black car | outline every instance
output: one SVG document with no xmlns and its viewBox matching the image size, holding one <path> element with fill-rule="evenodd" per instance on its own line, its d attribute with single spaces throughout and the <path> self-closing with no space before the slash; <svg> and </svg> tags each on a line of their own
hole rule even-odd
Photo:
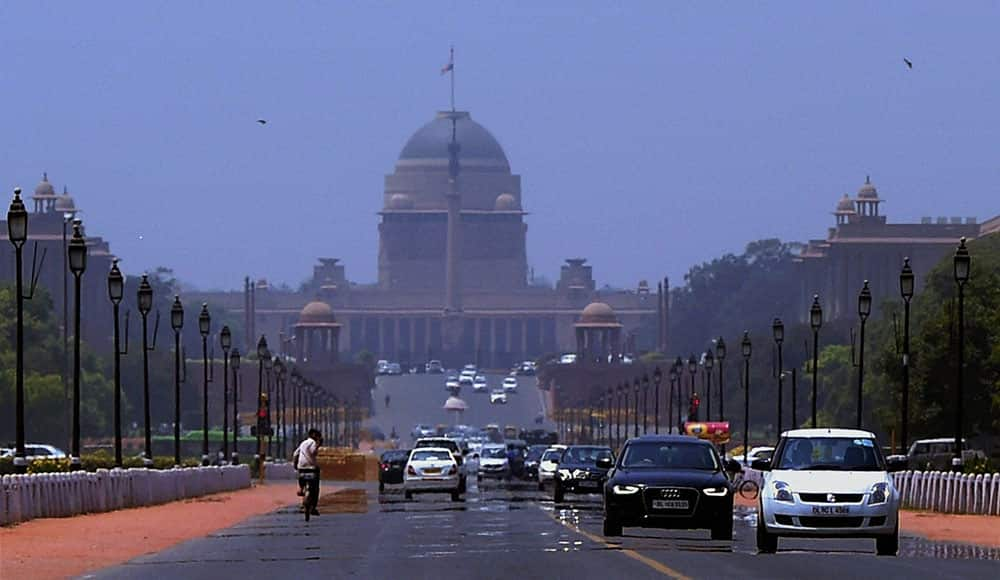
<svg viewBox="0 0 1000 580">
<path fill-rule="evenodd" d="M 602 446 L 580 446 L 568 446 L 560 458 L 557 467 L 554 483 L 554 499 L 557 503 L 562 502 L 566 493 L 600 493 L 606 477 L 608 470 L 614 463 L 614 457 L 610 448 Z"/>
<path fill-rule="evenodd" d="M 530 445 L 527 449 L 524 461 L 524 474 L 525 478 L 533 481 L 537 480 L 538 474 L 538 467 L 542 454 L 550 447 L 547 445 Z"/>
<path fill-rule="evenodd" d="M 399 484 L 403 483 L 403 473 L 411 450 L 390 450 L 384 452 L 381 456 L 379 462 L 379 492 L 384 491 L 385 484 Z"/>
<path fill-rule="evenodd" d="M 635 438 L 627 441 L 618 460 L 610 471 L 603 487 L 604 505 L 604 536 L 621 536 L 623 526 L 677 529 L 710 529 L 713 540 L 731 540 L 733 532 L 733 488 L 726 471 L 739 471 L 739 465 L 732 461 L 724 462 L 710 442 L 687 436 L 673 435 L 655 435 Z"/>
</svg>

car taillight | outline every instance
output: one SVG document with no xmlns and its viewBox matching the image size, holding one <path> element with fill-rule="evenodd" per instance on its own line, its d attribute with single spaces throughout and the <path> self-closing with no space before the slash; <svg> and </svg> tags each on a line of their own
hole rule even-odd
<svg viewBox="0 0 1000 580">
<path fill-rule="evenodd" d="M 448 475 L 452 475 L 456 473 L 457 473 L 457 465 L 452 465 L 449 470 L 448 473 Z"/>
<path fill-rule="evenodd" d="M 410 466 L 407 466 L 407 473 L 410 475 L 416 476 L 417 474 L 415 470 L 412 465 L 408 465 Z"/>
<path fill-rule="evenodd" d="M 388 463 L 383 463 L 382 462 L 381 467 L 383 470 L 388 470 L 390 466 Z"/>
</svg>

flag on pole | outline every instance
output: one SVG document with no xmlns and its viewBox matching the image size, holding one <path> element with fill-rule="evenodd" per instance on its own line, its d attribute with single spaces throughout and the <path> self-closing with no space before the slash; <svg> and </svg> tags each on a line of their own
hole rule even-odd
<svg viewBox="0 0 1000 580">
<path fill-rule="evenodd" d="M 449 62 L 441 68 L 441 75 L 443 75 L 454 70 L 454 50 L 452 46 L 450 54 Z"/>
</svg>

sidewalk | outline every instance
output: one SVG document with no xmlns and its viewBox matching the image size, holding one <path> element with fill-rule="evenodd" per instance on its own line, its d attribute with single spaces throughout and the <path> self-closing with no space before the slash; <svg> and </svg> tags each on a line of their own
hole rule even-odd
<svg viewBox="0 0 1000 580">
<path fill-rule="evenodd" d="M 0 578 L 23 578 L 42 579 L 71 577 L 124 562 L 144 554 L 158 552 L 187 540 L 207 535 L 240 522 L 254 515 L 267 513 L 299 501 L 295 493 L 298 486 L 292 482 L 280 482 L 155 506 L 65 518 L 37 519 L 9 528 L 0 528 Z M 324 495 L 338 489 L 326 484 L 323 488 Z"/>
<path fill-rule="evenodd" d="M 990 547 L 1000 547 L 1000 517 L 983 515 L 966 515 L 919 511 L 905 509 L 900 511 L 900 531 L 918 535 L 931 540 L 961 543 Z M 751 500 L 735 495 L 735 505 L 757 509 L 757 499 Z"/>
</svg>

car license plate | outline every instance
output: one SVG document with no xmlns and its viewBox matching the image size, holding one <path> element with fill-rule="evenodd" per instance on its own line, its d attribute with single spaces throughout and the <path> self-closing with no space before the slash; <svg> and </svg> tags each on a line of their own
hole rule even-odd
<svg viewBox="0 0 1000 580">
<path fill-rule="evenodd" d="M 424 470 L 424 473 L 430 475 L 435 475 L 439 474 L 441 470 L 438 468 L 428 468 Z"/>
<path fill-rule="evenodd" d="M 578 485 L 582 488 L 597 488 L 598 486 L 598 482 L 596 481 L 581 481 Z"/>
<path fill-rule="evenodd" d="M 652 508 L 660 510 L 685 510 L 689 509 L 689 502 L 686 500 L 652 500 Z"/>
<path fill-rule="evenodd" d="M 304 480 L 311 480 L 315 479 L 315 473 L 309 472 L 302 472 L 304 473 L 300 473 L 300 478 Z"/>
<path fill-rule="evenodd" d="M 850 508 L 847 506 L 812 506 L 812 514 L 827 515 L 842 515 L 850 513 Z"/>
</svg>

